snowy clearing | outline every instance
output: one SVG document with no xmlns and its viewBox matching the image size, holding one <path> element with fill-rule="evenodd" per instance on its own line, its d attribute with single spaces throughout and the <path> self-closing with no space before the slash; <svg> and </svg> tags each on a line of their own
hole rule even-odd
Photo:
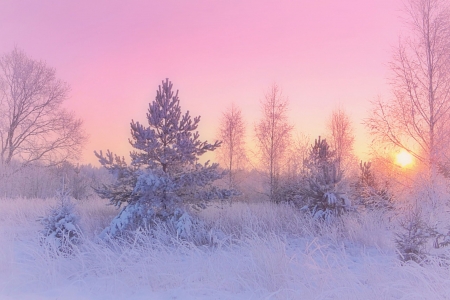
<svg viewBox="0 0 450 300">
<path fill-rule="evenodd" d="M 379 213 L 344 217 L 340 225 L 320 226 L 291 207 L 266 203 L 223 205 L 209 208 L 200 213 L 210 238 L 209 245 L 196 245 L 192 242 L 177 240 L 163 228 L 159 228 L 152 237 L 137 233 L 133 240 L 107 243 L 99 241 L 96 237 L 118 212 L 98 199 L 75 203 L 83 225 L 83 242 L 76 247 L 72 255 L 64 256 L 39 242 L 39 232 L 43 228 L 36 220 L 47 212 L 57 200 L 23 199 L 0 199 L 0 299 L 450 299 L 450 268 L 437 258 L 421 266 L 414 262 L 403 263 L 398 259 L 393 239 L 392 223 Z"/>
</svg>

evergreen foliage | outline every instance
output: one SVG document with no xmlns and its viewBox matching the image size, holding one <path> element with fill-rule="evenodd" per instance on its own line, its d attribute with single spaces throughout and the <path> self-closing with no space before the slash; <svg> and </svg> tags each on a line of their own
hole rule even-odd
<svg viewBox="0 0 450 300">
<path fill-rule="evenodd" d="M 147 115 L 148 127 L 134 121 L 131 122 L 131 136 L 130 143 L 135 150 L 131 152 L 131 164 L 127 165 L 124 159 L 112 154 L 109 149 L 104 156 L 101 151 L 96 154 L 101 164 L 117 177 L 116 182 L 97 190 L 98 194 L 103 198 L 109 199 L 111 204 L 118 206 L 126 205 L 103 233 L 112 236 L 140 228 L 148 229 L 155 221 L 174 222 L 178 224 L 193 224 L 186 221 L 189 207 L 203 208 L 209 200 L 229 198 L 233 191 L 218 188 L 212 184 L 216 180 L 222 178 L 224 174 L 217 171 L 218 164 L 198 163 L 199 157 L 209 151 L 213 151 L 219 147 L 221 142 L 217 141 L 211 144 L 206 141 L 200 141 L 197 129 L 201 117 L 191 118 L 189 111 L 182 114 L 178 96 L 178 90 L 175 94 L 172 89 L 172 84 L 167 78 L 159 88 L 155 99 L 149 106 Z M 179 233 L 186 232 L 184 229 L 176 228 Z"/>
<path fill-rule="evenodd" d="M 305 162 L 306 172 L 306 185 L 302 191 L 303 197 L 306 201 L 306 205 L 304 208 L 309 210 L 314 217 L 328 220 L 333 216 L 338 216 L 350 209 L 351 203 L 345 192 L 340 184 L 344 173 L 338 169 L 335 157 L 335 153 L 330 148 L 326 140 L 320 137 L 315 140 L 315 144 L 311 146 L 309 155 Z"/>
<path fill-rule="evenodd" d="M 393 199 L 387 187 L 380 187 L 371 168 L 371 162 L 364 162 L 360 161 L 360 175 L 358 181 L 355 185 L 355 188 L 357 203 L 367 209 L 372 210 L 393 210 Z"/>
<path fill-rule="evenodd" d="M 55 250 L 59 251 L 59 253 L 68 254 L 72 253 L 73 247 L 81 242 L 81 232 L 78 224 L 79 218 L 76 213 L 74 204 L 70 200 L 70 193 L 63 182 L 63 188 L 58 194 L 60 205 L 53 207 L 50 211 L 48 216 L 40 218 L 39 221 L 45 227 L 41 232 L 43 237 L 41 241 Z"/>
<path fill-rule="evenodd" d="M 426 245 L 429 239 L 436 237 L 437 233 L 436 229 L 428 226 L 424 221 L 420 210 L 416 210 L 414 211 L 410 211 L 402 221 L 400 224 L 403 230 L 404 231 L 396 234 L 395 242 L 400 255 L 401 260 L 406 261 L 412 260 L 416 262 L 421 262 L 425 257 L 427 253 L 426 250 Z"/>
</svg>

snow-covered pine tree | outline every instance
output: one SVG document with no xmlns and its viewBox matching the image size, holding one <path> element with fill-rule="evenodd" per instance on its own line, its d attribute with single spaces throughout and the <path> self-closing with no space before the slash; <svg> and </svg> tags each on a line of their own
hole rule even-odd
<svg viewBox="0 0 450 300">
<path fill-rule="evenodd" d="M 57 196 L 59 199 L 59 205 L 52 207 L 48 214 L 48 216 L 39 218 L 38 220 L 45 228 L 41 231 L 42 237 L 41 244 L 48 246 L 58 254 L 68 255 L 72 253 L 73 247 L 81 242 L 81 231 L 78 225 L 79 218 L 76 213 L 74 204 L 70 200 L 70 192 L 67 188 L 65 177 L 63 177 L 63 182 L 62 189 L 58 191 Z"/>
<path fill-rule="evenodd" d="M 306 205 L 304 208 L 309 210 L 315 218 L 328 219 L 333 216 L 337 216 L 348 210 L 352 204 L 340 185 L 343 172 L 339 169 L 333 152 L 326 141 L 319 136 L 315 141 L 310 150 L 309 155 L 304 164 L 307 170 L 306 179 L 307 184 L 305 188 L 302 192 L 303 196 L 306 201 Z"/>
<path fill-rule="evenodd" d="M 360 161 L 360 175 L 357 182 L 354 186 L 354 196 L 358 205 L 370 210 L 382 210 L 384 211 L 393 209 L 393 199 L 387 187 L 379 187 L 381 186 L 377 181 L 373 173 L 370 162 L 364 162 Z"/>
<path fill-rule="evenodd" d="M 403 261 L 407 261 L 412 260 L 419 263 L 427 256 L 427 244 L 430 239 L 435 239 L 439 234 L 435 227 L 430 226 L 424 221 L 422 213 L 420 209 L 416 207 L 410 207 L 400 224 L 403 230 L 400 232 L 396 233 L 395 241 L 400 258 Z M 437 243 L 438 239 L 436 239 Z"/>
<path fill-rule="evenodd" d="M 114 184 L 105 186 L 97 191 L 102 198 L 109 199 L 111 203 L 117 206 L 126 205 L 103 233 L 112 237 L 139 228 L 147 229 L 151 228 L 155 221 L 172 222 L 177 230 L 177 234 L 182 236 L 192 232 L 192 221 L 188 215 L 188 207 L 204 207 L 208 200 L 229 198 L 234 192 L 215 187 L 212 183 L 225 175 L 217 170 L 218 164 L 198 163 L 199 157 L 208 151 L 213 151 L 219 147 L 221 143 L 217 141 L 211 144 L 206 141 L 200 141 L 197 129 L 200 120 L 199 116 L 192 119 L 188 111 L 182 115 L 178 93 L 173 93 L 172 84 L 167 78 L 159 88 L 155 99 L 149 106 L 147 116 L 148 126 L 132 121 L 130 143 L 135 150 L 131 152 L 131 164 L 127 165 L 124 159 L 114 155 L 108 150 L 105 156 L 101 153 L 95 153 L 102 165 L 118 177 Z"/>
</svg>

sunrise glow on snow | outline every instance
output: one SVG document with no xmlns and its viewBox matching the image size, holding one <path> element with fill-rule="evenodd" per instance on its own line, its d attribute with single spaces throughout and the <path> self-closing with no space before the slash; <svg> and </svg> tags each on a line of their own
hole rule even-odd
<svg viewBox="0 0 450 300">
<path fill-rule="evenodd" d="M 191 300 L 328 299 L 450 299 L 450 0 L 90 0 L 0 0 L 0 300 L 116 300 L 181 299 Z"/>
</svg>

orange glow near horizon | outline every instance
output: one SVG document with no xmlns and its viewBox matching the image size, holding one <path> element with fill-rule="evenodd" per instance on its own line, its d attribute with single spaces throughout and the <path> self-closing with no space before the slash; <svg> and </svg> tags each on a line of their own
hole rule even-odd
<svg viewBox="0 0 450 300">
<path fill-rule="evenodd" d="M 404 168 L 412 166 L 414 159 L 412 155 L 405 150 L 401 150 L 396 156 L 395 163 L 401 167 Z"/>
</svg>

